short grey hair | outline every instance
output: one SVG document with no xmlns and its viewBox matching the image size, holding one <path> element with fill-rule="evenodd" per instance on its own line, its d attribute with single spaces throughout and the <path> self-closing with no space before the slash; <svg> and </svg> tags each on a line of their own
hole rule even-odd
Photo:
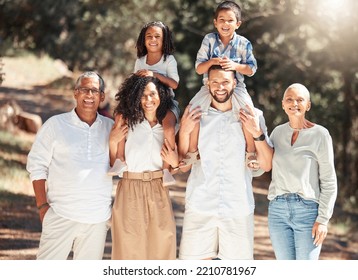
<svg viewBox="0 0 358 280">
<path fill-rule="evenodd" d="M 93 78 L 98 79 L 99 83 L 99 89 L 103 94 L 105 90 L 105 84 L 103 78 L 97 73 L 93 71 L 88 71 L 83 73 L 78 77 L 78 78 L 75 84 L 75 89 L 76 89 L 80 86 L 83 79 L 86 78 Z"/>
<path fill-rule="evenodd" d="M 285 91 L 283 95 L 284 97 L 286 93 L 286 92 L 291 89 L 296 89 L 302 93 L 304 93 L 307 97 L 309 101 L 310 99 L 310 93 L 308 89 L 303 85 L 299 83 L 294 83 L 290 85 Z"/>
</svg>

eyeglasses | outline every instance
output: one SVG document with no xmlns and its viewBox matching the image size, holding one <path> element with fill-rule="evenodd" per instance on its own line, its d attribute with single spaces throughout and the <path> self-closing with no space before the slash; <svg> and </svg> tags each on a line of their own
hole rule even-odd
<svg viewBox="0 0 358 280">
<path fill-rule="evenodd" d="M 93 88 L 80 87 L 76 89 L 82 94 L 89 94 L 90 92 L 94 95 L 97 96 L 102 92 L 99 89 Z"/>
</svg>

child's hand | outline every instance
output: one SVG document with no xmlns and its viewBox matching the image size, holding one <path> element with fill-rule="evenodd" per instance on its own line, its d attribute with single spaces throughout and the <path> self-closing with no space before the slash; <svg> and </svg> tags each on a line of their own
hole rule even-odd
<svg viewBox="0 0 358 280">
<path fill-rule="evenodd" d="M 216 58 L 212 58 L 210 59 L 211 65 L 220 65 L 222 58 L 218 57 L 214 57 Z"/>
<path fill-rule="evenodd" d="M 163 161 L 167 162 L 170 166 L 174 167 L 178 167 L 179 165 L 179 161 L 177 149 L 177 145 L 176 144 L 174 150 L 171 149 L 169 142 L 167 139 L 164 139 L 164 142 L 161 153 L 161 158 L 162 156 Z"/>
<path fill-rule="evenodd" d="M 228 58 L 229 57 L 222 57 L 220 61 L 220 65 L 224 70 L 229 71 L 236 71 L 236 69 L 237 63 L 236 63 Z"/>
<path fill-rule="evenodd" d="M 145 69 L 140 69 L 142 70 L 138 70 L 135 74 L 142 77 L 152 76 L 153 78 L 154 74 L 153 71 L 152 71 Z"/>
</svg>

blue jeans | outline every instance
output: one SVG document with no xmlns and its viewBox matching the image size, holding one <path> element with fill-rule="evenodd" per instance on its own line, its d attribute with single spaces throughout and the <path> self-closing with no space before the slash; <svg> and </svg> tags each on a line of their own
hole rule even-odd
<svg viewBox="0 0 358 280">
<path fill-rule="evenodd" d="M 311 200 L 305 200 L 295 193 L 291 193 L 278 196 L 269 202 L 268 221 L 270 237 L 275 254 L 277 260 L 318 260 L 321 249 L 321 245 L 316 247 L 313 243 L 314 239 L 312 236 L 312 229 L 318 215 L 318 203 Z"/>
</svg>

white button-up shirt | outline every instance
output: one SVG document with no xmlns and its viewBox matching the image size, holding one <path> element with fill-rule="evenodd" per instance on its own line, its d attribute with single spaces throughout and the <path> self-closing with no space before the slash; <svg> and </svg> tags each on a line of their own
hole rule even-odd
<svg viewBox="0 0 358 280">
<path fill-rule="evenodd" d="M 237 120 L 232 111 L 223 112 L 210 108 L 207 116 L 202 117 L 200 124 L 199 141 L 198 147 L 201 160 L 193 165 L 187 184 L 186 197 L 186 208 L 208 215 L 220 217 L 232 217 L 245 216 L 254 212 L 254 200 L 252 186 L 252 177 L 251 173 L 245 164 L 245 140 L 241 125 Z"/>
<path fill-rule="evenodd" d="M 30 173 L 31 181 L 43 179 L 47 180 L 47 198 L 52 208 L 58 215 L 68 219 L 84 223 L 97 223 L 109 220 L 111 213 L 112 178 L 106 174 L 109 168 L 109 134 L 114 121 L 98 114 L 96 120 L 91 126 L 80 120 L 74 110 L 72 111 L 52 117 L 44 123 L 39 132 L 28 156 L 27 169 Z"/>
</svg>

